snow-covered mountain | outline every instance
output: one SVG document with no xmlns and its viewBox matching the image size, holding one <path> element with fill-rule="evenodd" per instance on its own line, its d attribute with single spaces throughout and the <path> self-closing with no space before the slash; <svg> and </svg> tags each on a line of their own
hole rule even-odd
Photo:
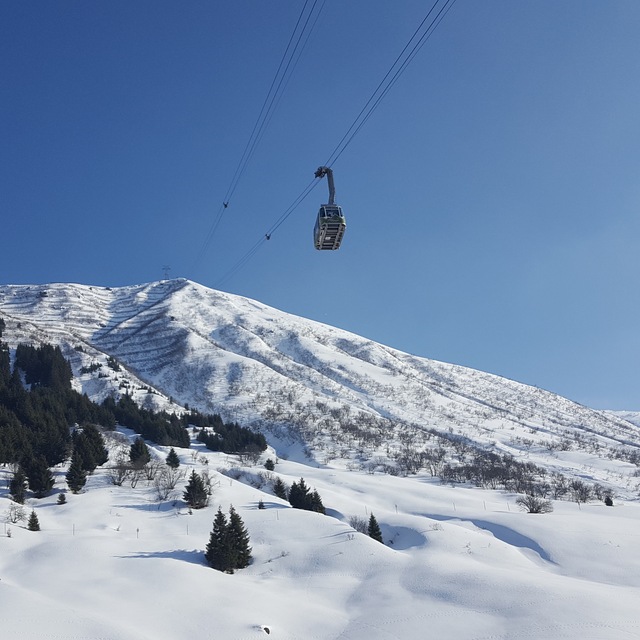
<svg viewBox="0 0 640 640">
<path fill-rule="evenodd" d="M 53 469 L 56 483 L 51 496 L 28 500 L 24 510 L 37 512 L 42 531 L 27 531 L 7 493 L 12 469 L 0 466 L 0 513 L 6 514 L 0 534 L 0 617 L 4 636 L 20 640 L 77 639 L 142 640 L 245 640 L 269 637 L 284 640 L 410 640 L 430 637 L 461 640 L 621 640 L 639 636 L 640 548 L 637 543 L 639 515 L 636 457 L 639 447 L 637 416 L 595 412 L 551 393 L 480 372 L 409 355 L 328 326 L 291 316 L 247 299 L 209 290 L 184 279 L 116 289 L 74 285 L 0 286 L 0 315 L 7 325 L 3 337 L 14 348 L 19 342 L 59 344 L 73 365 L 76 386 L 97 400 L 111 393 L 128 393 L 150 407 L 178 409 L 185 403 L 263 428 L 272 446 L 256 466 L 244 467 L 237 457 L 207 450 L 197 440 L 178 452 L 184 477 L 172 496 L 160 497 L 151 481 L 113 485 L 108 464 L 94 471 L 82 492 L 57 499 L 65 489 L 66 464 Z M 537 516 L 518 510 L 517 493 L 442 482 L 425 468 L 404 478 L 395 476 L 407 455 L 432 450 L 461 465 L 477 451 L 509 454 L 553 472 L 600 483 L 614 492 L 614 505 L 554 500 L 554 512 Z M 203 556 L 218 505 L 226 512 L 233 503 L 250 533 L 253 557 L 250 567 L 229 575 L 210 569 Z M 321 494 L 327 516 L 296 509 L 273 494 L 275 477 L 289 484 L 302 477 Z M 189 473 L 206 471 L 214 483 L 210 507 L 191 511 L 180 498 Z M 136 434 L 123 428 L 105 434 L 112 454 L 127 448 Z M 354 529 L 374 512 L 382 530 L 383 545 Z M 149 443 L 153 455 L 162 462 L 169 449 Z M 273 473 L 263 467 L 267 455 L 277 461 Z"/>
<path fill-rule="evenodd" d="M 636 464 L 640 450 L 640 429 L 626 416 L 589 409 L 548 391 L 475 370 L 410 355 L 333 327 L 288 314 L 246 298 L 212 290 L 182 278 L 120 288 L 108 288 L 71 284 L 0 286 L 0 314 L 6 321 L 5 340 L 13 346 L 20 342 L 60 344 L 72 364 L 78 386 L 96 401 L 113 392 L 130 393 L 147 406 L 162 408 L 173 402 L 211 412 L 263 430 L 273 444 L 298 440 L 316 461 L 343 460 L 372 468 L 393 468 L 405 454 L 431 450 L 438 435 L 438 444 L 463 441 L 469 448 L 516 456 L 549 470 L 598 482 L 629 498 L 637 496 Z"/>
</svg>

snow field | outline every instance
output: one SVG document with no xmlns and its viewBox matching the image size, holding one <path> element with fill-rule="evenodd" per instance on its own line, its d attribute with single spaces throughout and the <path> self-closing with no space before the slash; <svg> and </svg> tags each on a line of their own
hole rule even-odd
<svg viewBox="0 0 640 640">
<path fill-rule="evenodd" d="M 634 503 L 612 507 L 556 502 L 553 514 L 529 515 L 516 511 L 513 495 L 467 488 L 443 486 L 428 479 L 365 474 L 280 459 L 275 471 L 288 483 L 301 477 L 320 492 L 329 516 L 294 510 L 277 497 L 214 471 L 234 463 L 227 455 L 200 452 L 195 462 L 188 450 L 179 450 L 184 470 L 208 468 L 216 484 L 210 507 L 190 514 L 182 502 L 157 504 L 152 488 L 142 480 L 136 488 L 111 486 L 100 469 L 90 478 L 84 494 L 67 494 L 68 504 L 56 505 L 56 494 L 26 506 L 37 511 L 43 531 L 35 533 L 11 524 L 11 537 L 0 536 L 0 621 L 5 635 L 18 640 L 45 639 L 173 640 L 183 638 L 242 640 L 267 636 L 291 640 L 378 640 L 435 637 L 467 640 L 510 639 L 626 639 L 640 635 L 636 605 L 640 591 L 639 509 Z M 218 504 L 226 512 L 233 503 L 249 530 L 254 558 L 251 566 L 232 575 L 218 573 L 204 564 L 204 551 Z M 366 516 L 374 511 L 387 544 L 382 545 L 348 527 L 350 515 Z M 63 470 L 58 471 L 56 489 L 64 486 Z M 9 504 L 5 491 L 0 499 L 4 507 Z M 256 508 L 262 498 L 266 509 Z"/>
</svg>

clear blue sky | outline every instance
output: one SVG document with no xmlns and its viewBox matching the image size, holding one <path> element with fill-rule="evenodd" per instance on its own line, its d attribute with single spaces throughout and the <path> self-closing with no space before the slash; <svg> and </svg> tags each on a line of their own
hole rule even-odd
<svg viewBox="0 0 640 640">
<path fill-rule="evenodd" d="M 119 0 L 37 0 L 0 3 L 0 205 L 2 216 L 0 280 L 3 284 L 66 282 L 118 286 L 162 279 L 167 264 L 170 277 L 187 277 L 205 285 L 248 296 L 289 312 L 331 324 L 415 354 L 465 365 L 543 387 L 597 408 L 639 410 L 640 317 L 640 1 L 540 0 L 533 2 L 459 0 L 334 165 L 337 199 L 347 216 L 347 233 L 339 252 L 316 252 L 311 243 L 317 207 L 327 200 L 326 180 L 320 184 L 241 268 L 224 277 L 261 239 L 313 179 L 314 170 L 328 158 L 425 15 L 431 1 L 327 1 L 213 237 L 206 243 L 302 7 L 303 2 Z"/>
</svg>

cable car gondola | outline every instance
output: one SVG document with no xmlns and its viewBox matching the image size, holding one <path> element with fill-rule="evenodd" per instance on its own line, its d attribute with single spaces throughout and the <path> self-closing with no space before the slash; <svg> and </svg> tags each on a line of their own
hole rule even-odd
<svg viewBox="0 0 640 640">
<path fill-rule="evenodd" d="M 339 249 L 346 227 L 346 221 L 342 211 L 341 207 L 335 204 L 335 189 L 333 179 L 333 173 L 331 168 L 322 166 L 315 173 L 315 177 L 320 178 L 327 176 L 329 188 L 329 203 L 320 206 L 314 230 L 314 245 L 317 250 L 335 250 Z"/>
</svg>

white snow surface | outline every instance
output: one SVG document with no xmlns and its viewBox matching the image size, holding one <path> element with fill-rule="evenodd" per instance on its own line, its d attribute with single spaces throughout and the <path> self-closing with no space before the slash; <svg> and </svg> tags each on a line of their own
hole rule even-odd
<svg viewBox="0 0 640 640">
<path fill-rule="evenodd" d="M 341 330 L 283 313 L 254 301 L 207 289 L 185 279 L 115 289 L 69 284 L 0 287 L 0 315 L 8 325 L 3 337 L 13 349 L 19 342 L 59 344 L 73 365 L 76 386 L 98 401 L 112 393 L 129 393 L 146 406 L 178 410 L 185 404 L 263 429 L 271 446 L 257 467 L 241 469 L 235 457 L 207 451 L 198 442 L 178 451 L 185 472 L 209 470 L 215 485 L 210 507 L 190 513 L 181 499 L 184 479 L 169 500 L 159 501 L 151 484 L 112 486 L 106 469 L 97 469 L 80 495 L 67 494 L 67 505 L 56 504 L 57 494 L 65 488 L 65 466 L 56 469 L 55 491 L 48 498 L 29 500 L 25 510 L 35 509 L 43 530 L 31 533 L 22 523 L 0 525 L 0 624 L 3 637 L 19 640 L 164 640 L 197 639 L 377 640 L 437 638 L 463 640 L 561 639 L 610 640 L 640 638 L 640 539 L 637 466 L 616 453 L 639 448 L 637 414 L 613 414 L 593 410 L 546 391 L 478 371 L 412 356 Z M 377 461 L 392 459 L 395 450 L 430 447 L 429 428 L 466 439 L 472 447 L 508 453 L 552 471 L 601 484 L 615 494 L 614 506 L 555 501 L 553 513 L 536 515 L 519 512 L 513 494 L 464 486 L 447 486 L 422 472 L 405 478 L 379 473 Z M 253 544 L 253 564 L 231 576 L 207 567 L 204 552 L 218 504 L 226 511 L 232 503 L 244 520 Z M 267 457 L 278 460 L 274 474 L 289 483 L 301 477 L 321 494 L 328 515 L 297 511 L 273 495 L 262 464 Z M 381 544 L 350 528 L 351 517 L 367 518 L 374 512 L 386 543 Z M 0 513 L 7 514 L 9 469 L 0 467 Z M 148 443 L 160 459 L 169 449 Z M 119 372 L 109 366 L 109 357 L 119 361 Z M 131 440 L 135 435 L 121 427 L 122 437 Z"/>
<path fill-rule="evenodd" d="M 640 622 L 637 606 L 640 596 L 640 506 L 617 501 L 615 506 L 555 502 L 555 512 L 539 516 L 518 511 L 512 494 L 443 485 L 422 476 L 403 478 L 279 460 L 274 473 L 289 483 L 301 477 L 321 493 L 328 515 L 295 510 L 269 492 L 224 475 L 233 463 L 231 457 L 199 449 L 195 446 L 178 451 L 185 471 L 209 469 L 216 487 L 209 507 L 190 513 L 180 499 L 183 482 L 173 501 L 157 502 L 153 489 L 141 481 L 135 488 L 111 486 L 103 469 L 96 470 L 81 495 L 68 494 L 67 504 L 56 505 L 57 492 L 64 488 L 64 468 L 58 469 L 55 494 L 40 500 L 30 500 L 26 510 L 35 509 L 43 530 L 33 533 L 22 525 L 8 524 L 0 538 L 0 615 L 3 637 L 18 640 L 117 640 L 244 639 L 268 637 L 291 640 L 373 640 L 439 638 L 462 640 L 564 639 L 587 640 L 624 640 L 640 637 Z M 227 576 L 205 565 L 204 551 L 218 504 L 226 511 L 233 503 L 252 537 L 253 561 L 248 568 Z M 373 511 L 383 532 L 384 546 L 349 527 L 350 515 L 366 518 Z M 164 457 L 168 450 L 153 446 L 155 454 Z M 9 503 L 3 488 L 0 503 L 6 508 Z M 2 487 L 10 472 L 0 469 Z M 258 467 L 246 470 L 247 474 L 255 477 Z M 256 508 L 261 498 L 266 508 Z"/>
</svg>

